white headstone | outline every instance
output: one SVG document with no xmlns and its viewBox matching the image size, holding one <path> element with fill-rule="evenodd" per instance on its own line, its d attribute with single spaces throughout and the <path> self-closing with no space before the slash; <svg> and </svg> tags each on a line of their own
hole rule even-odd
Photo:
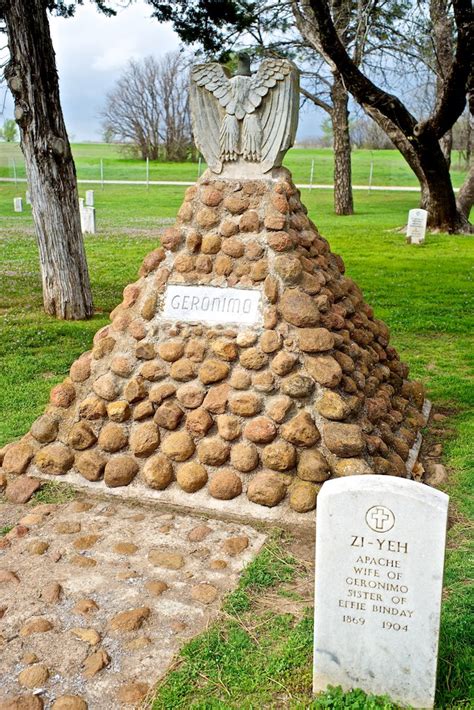
<svg viewBox="0 0 474 710">
<path fill-rule="evenodd" d="M 92 190 L 87 190 L 85 193 L 85 202 L 86 206 L 94 207 L 94 191 Z"/>
<path fill-rule="evenodd" d="M 396 702 L 418 708 L 432 708 L 434 703 L 440 611 L 448 504 L 448 495 L 411 480 L 378 476 L 353 476 L 326 482 L 318 496 L 316 532 L 316 582 L 315 599 L 314 692 L 324 691 L 328 685 L 341 686 L 345 690 L 360 688 L 369 693 L 388 695 Z"/>
<path fill-rule="evenodd" d="M 25 198 L 26 204 L 31 205 L 31 198 L 30 193 L 27 189 L 26 193 L 26 197 Z"/>
<path fill-rule="evenodd" d="M 428 213 L 425 209 L 413 209 L 409 211 L 407 231 L 407 242 L 414 244 L 419 244 L 424 243 L 425 237 Z"/>
<path fill-rule="evenodd" d="M 17 212 L 22 212 L 23 210 L 23 201 L 21 197 L 16 197 L 13 199 L 14 207 L 14 211 Z"/>
<path fill-rule="evenodd" d="M 82 211 L 83 216 L 82 220 L 82 229 L 83 233 L 96 234 L 95 208 L 93 207 L 85 206 Z"/>
<path fill-rule="evenodd" d="M 84 206 L 84 198 L 79 198 L 79 205 L 81 225 L 81 229 L 83 233 L 87 233 L 96 234 L 96 228 L 95 207 Z"/>
<path fill-rule="evenodd" d="M 203 286 L 168 285 L 165 293 L 162 317 L 169 320 L 215 324 L 219 323 L 242 324 L 249 325 L 262 324 L 263 320 L 261 305 L 261 294 L 260 290 L 227 288 Z"/>
</svg>

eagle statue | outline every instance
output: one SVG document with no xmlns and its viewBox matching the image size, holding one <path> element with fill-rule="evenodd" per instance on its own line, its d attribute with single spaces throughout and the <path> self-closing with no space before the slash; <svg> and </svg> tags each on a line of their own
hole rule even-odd
<svg viewBox="0 0 474 710">
<path fill-rule="evenodd" d="M 260 164 L 262 174 L 274 168 L 280 166 L 285 153 L 294 143 L 298 119 L 299 97 L 299 74 L 295 65 L 289 60 L 278 58 L 265 59 L 253 75 L 250 70 L 250 57 L 241 53 L 235 75 L 231 76 L 226 68 L 215 62 L 196 65 L 191 70 L 190 100 L 193 131 L 196 144 L 213 173 L 221 173 L 226 162 L 241 161 Z"/>
</svg>

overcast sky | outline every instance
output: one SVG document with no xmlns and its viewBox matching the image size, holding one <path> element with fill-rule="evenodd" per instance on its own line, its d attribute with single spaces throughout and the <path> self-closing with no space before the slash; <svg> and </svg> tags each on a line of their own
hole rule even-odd
<svg viewBox="0 0 474 710">
<path fill-rule="evenodd" d="M 100 112 L 104 105 L 106 93 L 111 90 L 130 58 L 140 59 L 148 55 L 158 57 L 179 47 L 179 39 L 169 25 L 161 24 L 150 18 L 150 7 L 139 0 L 129 7 L 119 10 L 116 18 L 107 18 L 97 11 L 91 3 L 78 7 L 74 19 L 51 17 L 51 29 L 60 80 L 61 101 L 67 127 L 71 141 L 101 140 Z M 313 111 L 305 110 L 300 117 L 299 137 L 317 135 L 322 115 Z M 13 117 L 13 101 L 8 97 L 3 118 Z"/>
</svg>

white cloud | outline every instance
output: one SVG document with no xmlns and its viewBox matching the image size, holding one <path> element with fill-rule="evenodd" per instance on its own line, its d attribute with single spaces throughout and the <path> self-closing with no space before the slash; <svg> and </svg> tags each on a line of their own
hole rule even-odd
<svg viewBox="0 0 474 710">
<path fill-rule="evenodd" d="M 51 17 L 51 30 L 59 75 L 62 104 L 68 130 L 75 140 L 100 140 L 100 121 L 98 115 L 103 107 L 106 93 L 110 90 L 131 58 L 139 59 L 151 54 L 158 57 L 179 47 L 179 39 L 170 26 L 161 24 L 150 17 L 150 7 L 141 0 L 129 7 L 121 9 L 116 17 L 109 18 L 101 14 L 90 3 L 78 7 L 74 18 L 68 19 Z"/>
</svg>

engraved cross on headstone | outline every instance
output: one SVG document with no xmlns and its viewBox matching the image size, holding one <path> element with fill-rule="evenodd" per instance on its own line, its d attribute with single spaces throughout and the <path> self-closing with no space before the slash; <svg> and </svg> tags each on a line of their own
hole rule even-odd
<svg viewBox="0 0 474 710">
<path fill-rule="evenodd" d="M 382 507 L 377 507 L 371 514 L 370 519 L 374 524 L 376 529 L 379 531 L 383 531 L 385 526 L 384 527 L 384 522 L 389 520 L 390 516 L 386 513 Z"/>
</svg>

